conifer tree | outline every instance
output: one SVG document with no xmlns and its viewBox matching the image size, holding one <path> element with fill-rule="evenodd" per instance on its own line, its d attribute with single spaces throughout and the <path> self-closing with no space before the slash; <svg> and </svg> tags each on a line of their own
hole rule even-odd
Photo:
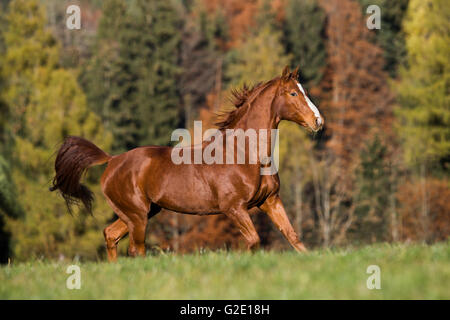
<svg viewBox="0 0 450 320">
<path fill-rule="evenodd" d="M 391 214 L 389 206 L 389 202 L 392 191 L 395 187 L 395 182 L 391 177 L 391 173 L 388 156 L 388 149 L 376 135 L 366 147 L 361 150 L 360 157 L 360 163 L 356 169 L 355 190 L 353 198 L 356 204 L 355 213 L 355 222 L 352 228 L 354 234 L 354 238 L 359 241 L 368 242 L 384 241 L 389 240 L 390 215 Z"/>
<path fill-rule="evenodd" d="M 171 1 L 132 1 L 128 5 L 122 0 L 110 0 L 105 3 L 103 15 L 100 25 L 95 53 L 87 68 L 85 77 L 82 81 L 87 92 L 89 103 L 99 114 L 107 127 L 114 135 L 114 152 L 122 152 L 138 146 L 152 144 L 169 144 L 171 131 L 179 125 L 179 94 L 177 90 L 176 81 L 179 72 L 177 63 L 180 40 L 179 30 L 180 24 L 175 6 Z"/>
<path fill-rule="evenodd" d="M 93 48 L 93 55 L 83 67 L 80 73 L 80 82 L 86 94 L 88 106 L 98 114 L 106 128 L 113 133 L 114 137 L 112 152 L 120 152 L 125 150 L 128 144 L 134 145 L 136 136 L 132 137 L 132 132 L 126 133 L 128 128 L 125 124 L 129 122 L 132 115 L 128 109 L 120 108 L 121 90 L 122 83 L 127 83 L 128 80 L 124 75 L 121 61 L 119 53 L 120 49 L 119 36 L 124 27 L 127 9 L 125 1 L 121 0 L 105 0 L 103 6 L 102 14 Z"/>
<path fill-rule="evenodd" d="M 287 2 L 285 22 L 283 25 L 284 42 L 286 49 L 292 55 L 291 66 L 293 68 L 300 66 L 300 70 L 302 83 L 308 88 L 319 83 L 326 61 L 326 53 L 324 37 L 325 19 L 325 14 L 315 0 L 290 0 Z"/>
<path fill-rule="evenodd" d="M 177 80 L 180 74 L 178 63 L 180 44 L 180 32 L 182 25 L 175 6 L 173 2 L 164 0 L 150 1 L 141 0 L 136 2 L 136 8 L 139 12 L 130 14 L 138 23 L 136 31 L 139 37 L 140 55 L 133 59 L 142 74 L 137 84 L 137 96 L 139 123 L 138 122 L 139 145 L 146 145 L 153 144 L 166 145 L 170 143 L 171 132 L 180 125 L 184 125 L 180 120 L 180 99 L 177 87 Z M 142 34 L 141 28 L 149 31 Z M 122 43 L 122 48 L 126 45 Z"/>
</svg>

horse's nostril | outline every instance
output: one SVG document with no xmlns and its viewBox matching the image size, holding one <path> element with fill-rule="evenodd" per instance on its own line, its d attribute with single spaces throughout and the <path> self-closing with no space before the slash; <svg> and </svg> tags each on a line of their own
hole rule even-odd
<svg viewBox="0 0 450 320">
<path fill-rule="evenodd" d="M 322 121 L 321 117 L 318 117 L 317 116 L 316 121 L 317 126 L 321 126 L 322 125 Z"/>
</svg>

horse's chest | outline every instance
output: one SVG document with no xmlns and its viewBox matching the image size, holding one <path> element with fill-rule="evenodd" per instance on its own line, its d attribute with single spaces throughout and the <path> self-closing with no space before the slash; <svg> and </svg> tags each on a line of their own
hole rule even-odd
<svg viewBox="0 0 450 320">
<path fill-rule="evenodd" d="M 270 196 L 277 193 L 279 191 L 280 185 L 279 179 L 278 175 L 263 175 L 258 189 L 257 190 L 251 202 L 252 205 L 259 205 L 261 204 Z"/>
</svg>

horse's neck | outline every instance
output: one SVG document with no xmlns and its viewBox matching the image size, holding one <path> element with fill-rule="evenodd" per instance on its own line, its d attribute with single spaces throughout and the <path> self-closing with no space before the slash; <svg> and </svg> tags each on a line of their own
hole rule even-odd
<svg viewBox="0 0 450 320">
<path fill-rule="evenodd" d="M 267 88 L 259 93 L 259 95 L 252 100 L 248 102 L 249 104 L 244 114 L 230 129 L 241 129 L 244 131 L 251 129 L 255 130 L 259 144 L 265 140 L 267 153 L 266 155 L 270 157 L 272 156 L 272 148 L 276 138 L 276 130 L 278 127 L 279 119 L 277 119 L 272 106 L 276 90 L 276 88 Z M 265 139 L 261 141 L 260 136 L 264 135 Z M 264 146 L 260 146 L 260 148 Z"/>
<path fill-rule="evenodd" d="M 278 125 L 278 121 L 275 117 L 274 110 L 272 110 L 272 103 L 274 98 L 275 92 L 275 88 L 268 88 L 263 90 L 259 95 L 252 100 L 248 102 L 249 106 L 246 106 L 247 109 L 243 116 L 230 128 L 233 129 L 243 129 L 244 131 L 248 129 L 253 129 L 257 131 L 264 129 L 269 131 L 272 129 L 277 129 Z"/>
</svg>

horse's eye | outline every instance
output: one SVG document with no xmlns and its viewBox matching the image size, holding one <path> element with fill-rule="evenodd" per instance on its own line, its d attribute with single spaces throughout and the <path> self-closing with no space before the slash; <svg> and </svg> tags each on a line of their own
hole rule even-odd
<svg viewBox="0 0 450 320">
<path fill-rule="evenodd" d="M 295 92 L 290 93 L 291 96 L 297 96 L 297 93 Z"/>
</svg>

